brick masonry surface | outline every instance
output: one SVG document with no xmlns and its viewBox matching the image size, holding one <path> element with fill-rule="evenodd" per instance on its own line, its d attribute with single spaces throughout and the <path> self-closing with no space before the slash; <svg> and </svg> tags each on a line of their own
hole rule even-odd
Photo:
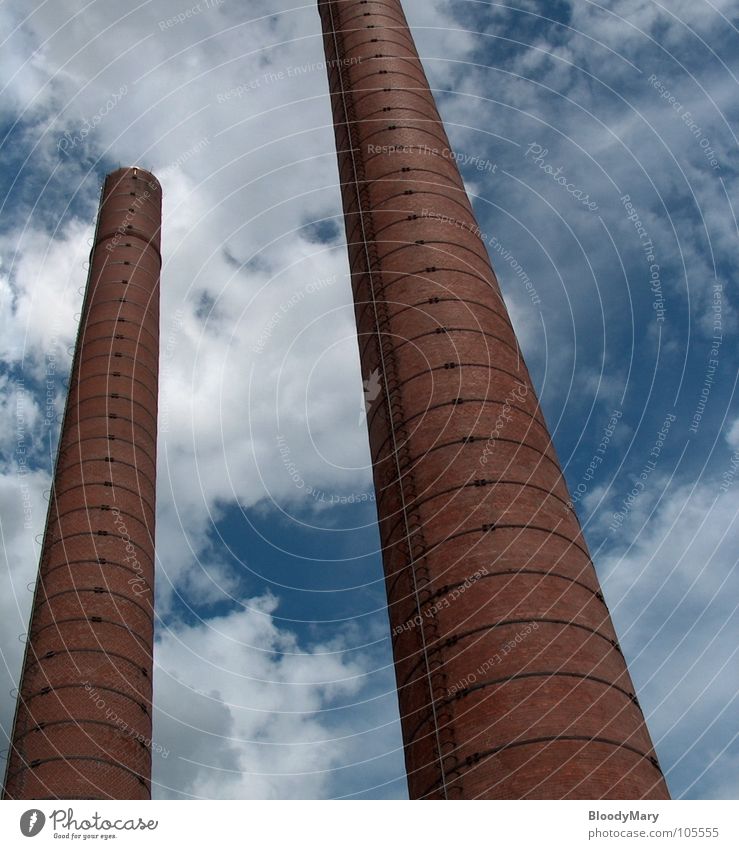
<svg viewBox="0 0 739 849">
<path fill-rule="evenodd" d="M 9 799 L 145 799 L 150 797 L 155 487 L 158 371 L 161 189 L 153 174 L 138 168 L 122 168 L 110 174 L 104 184 L 52 489 L 21 682 L 4 794 Z"/>
<path fill-rule="evenodd" d="M 319 8 L 323 29 L 363 377 L 378 379 L 383 390 L 367 414 L 409 785 L 412 798 L 668 798 L 668 793 L 535 392 L 399 0 L 321 0 Z"/>
</svg>

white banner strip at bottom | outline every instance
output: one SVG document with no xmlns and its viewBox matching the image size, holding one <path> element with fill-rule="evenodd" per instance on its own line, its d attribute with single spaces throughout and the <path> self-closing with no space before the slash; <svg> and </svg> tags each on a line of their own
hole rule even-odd
<svg viewBox="0 0 739 849">
<path fill-rule="evenodd" d="M 271 847 L 318 845 L 322 848 L 393 849 L 416 846 L 423 840 L 433 844 L 481 841 L 483 849 L 509 845 L 550 849 L 586 847 L 733 847 L 739 846 L 736 802 L 714 801 L 635 802 L 631 801 L 489 801 L 471 802 L 333 801 L 147 801 L 58 801 L 7 801 L 0 803 L 0 843 L 3 847 L 106 843 L 113 846 L 189 847 L 200 843 L 206 847 L 265 845 Z"/>
</svg>

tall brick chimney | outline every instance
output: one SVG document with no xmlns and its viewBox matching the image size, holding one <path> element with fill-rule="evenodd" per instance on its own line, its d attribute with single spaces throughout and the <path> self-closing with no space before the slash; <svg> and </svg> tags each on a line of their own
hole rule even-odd
<svg viewBox="0 0 739 849">
<path fill-rule="evenodd" d="M 155 488 L 158 368 L 161 187 L 151 173 L 134 167 L 116 170 L 105 179 L 59 445 L 23 667 L 4 790 L 7 799 L 144 799 L 150 797 Z"/>
<path fill-rule="evenodd" d="M 333 113 L 362 369 L 365 380 L 379 379 L 383 392 L 367 414 L 410 794 L 414 798 L 668 798 L 668 792 L 537 398 L 399 0 L 319 0 Z"/>
</svg>

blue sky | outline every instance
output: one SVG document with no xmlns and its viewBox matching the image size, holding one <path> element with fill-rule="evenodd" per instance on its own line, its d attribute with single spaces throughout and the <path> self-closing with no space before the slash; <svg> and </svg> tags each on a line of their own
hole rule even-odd
<svg viewBox="0 0 739 849">
<path fill-rule="evenodd" d="M 315 4 L 267 3 L 142 3 L 122 12 L 114 1 L 59 2 L 0 8 L 0 78 L 6 82 L 0 107 L 0 525 L 3 555 L 0 600 L 0 724 L 7 730 L 28 614 L 55 440 L 101 180 L 118 164 L 140 164 L 155 171 L 164 186 L 155 739 L 165 752 L 154 755 L 155 795 L 161 798 L 403 798 L 405 789 L 359 369 L 322 47 Z M 685 798 L 736 798 L 736 585 L 739 412 L 737 408 L 737 23 L 729 0 L 638 0 L 490 3 L 467 0 L 407 0 L 404 4 L 536 384 L 672 793 Z"/>
</svg>

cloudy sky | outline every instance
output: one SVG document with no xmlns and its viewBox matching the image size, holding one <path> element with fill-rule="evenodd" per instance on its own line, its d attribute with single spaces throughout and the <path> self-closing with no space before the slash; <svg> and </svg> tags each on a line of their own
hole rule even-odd
<svg viewBox="0 0 739 849">
<path fill-rule="evenodd" d="M 406 791 L 352 309 L 317 4 L 270 0 L 30 2 L 0 4 L 0 497 L 0 724 L 7 735 L 29 610 L 55 445 L 101 181 L 112 168 L 136 163 L 156 172 L 164 187 L 155 721 L 154 792 L 158 798 L 403 798 Z M 737 402 L 738 18 L 730 0 L 517 0 L 509 5 L 478 0 L 405 0 L 406 12 L 483 229 L 552 431 L 673 797 L 737 798 L 736 692 L 739 412 Z"/>
</svg>

